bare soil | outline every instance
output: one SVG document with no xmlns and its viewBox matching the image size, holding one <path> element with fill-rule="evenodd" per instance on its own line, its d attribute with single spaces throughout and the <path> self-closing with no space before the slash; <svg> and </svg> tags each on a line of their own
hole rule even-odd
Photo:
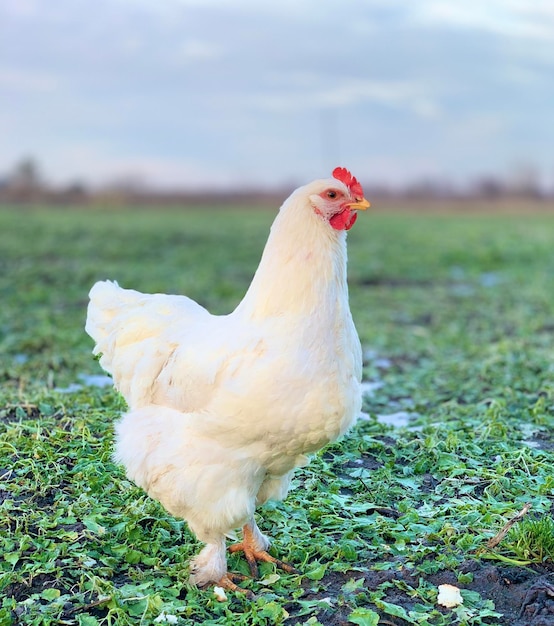
<svg viewBox="0 0 554 626">
<path fill-rule="evenodd" d="M 496 611 L 503 614 L 503 618 L 490 618 L 490 623 L 505 626 L 554 626 L 554 568 L 536 567 L 530 568 L 497 566 L 475 561 L 467 561 L 461 571 L 473 574 L 473 582 L 463 585 L 457 582 L 456 577 L 452 572 L 447 571 L 423 577 L 435 586 L 446 583 L 478 592 L 482 598 L 493 600 Z M 359 591 L 372 590 L 384 582 L 395 580 L 401 580 L 415 588 L 422 576 L 419 572 L 416 578 L 409 570 L 394 571 L 390 570 L 366 573 L 364 587 Z M 332 609 L 318 616 L 318 620 L 326 626 L 351 626 L 347 619 L 350 609 L 346 607 L 338 611 Z M 351 578 L 360 578 L 360 572 L 352 572 L 343 574 L 331 574 L 326 579 L 329 583 L 326 590 L 326 595 L 338 595 L 342 586 Z M 384 600 L 410 610 L 416 602 L 401 590 L 393 587 L 388 590 Z M 381 623 L 390 626 L 404 626 L 409 623 L 400 618 L 383 614 Z M 294 606 L 287 607 L 291 616 L 290 623 L 295 623 Z M 449 609 L 436 607 L 445 614 L 449 614 Z M 314 593 L 303 598 L 318 599 Z"/>
</svg>

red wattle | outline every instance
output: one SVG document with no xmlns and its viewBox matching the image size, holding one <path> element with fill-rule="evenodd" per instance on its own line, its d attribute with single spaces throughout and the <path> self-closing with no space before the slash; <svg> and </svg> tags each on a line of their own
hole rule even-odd
<svg viewBox="0 0 554 626">
<path fill-rule="evenodd" d="M 357 218 L 357 214 L 346 208 L 341 212 L 332 216 L 329 221 L 332 227 L 337 230 L 348 230 L 352 227 L 355 222 Z"/>
<path fill-rule="evenodd" d="M 349 230 L 354 224 L 358 216 L 358 214 L 356 213 L 352 213 L 350 220 L 347 226 L 346 225 L 346 230 Z"/>
</svg>

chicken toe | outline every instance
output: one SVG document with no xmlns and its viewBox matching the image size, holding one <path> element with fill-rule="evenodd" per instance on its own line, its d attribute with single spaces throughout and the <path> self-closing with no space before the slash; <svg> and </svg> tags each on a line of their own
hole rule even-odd
<svg viewBox="0 0 554 626">
<path fill-rule="evenodd" d="M 249 599 L 254 599 L 255 597 L 253 592 L 247 589 L 245 589 L 237 585 L 235 581 L 241 582 L 248 579 L 248 577 L 237 573 L 227 572 L 215 585 L 221 587 L 224 589 L 229 591 L 238 592 L 243 594 Z"/>
<path fill-rule="evenodd" d="M 256 539 L 256 532 L 259 534 L 257 527 L 253 529 L 251 525 L 248 524 L 243 527 L 243 541 L 232 545 L 228 548 L 231 553 L 242 551 L 249 565 L 250 571 L 253 578 L 259 578 L 258 562 L 269 562 L 275 564 L 275 566 L 289 573 L 300 573 L 295 567 L 272 556 L 264 549 L 259 547 L 259 543 Z"/>
</svg>

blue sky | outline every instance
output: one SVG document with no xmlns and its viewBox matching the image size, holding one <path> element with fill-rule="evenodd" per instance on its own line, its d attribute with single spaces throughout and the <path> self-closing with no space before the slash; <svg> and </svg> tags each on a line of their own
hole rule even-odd
<svg viewBox="0 0 554 626">
<path fill-rule="evenodd" d="M 99 184 L 122 178 L 136 178 L 158 187 L 222 188 L 228 186 L 279 186 L 327 175 L 336 164 L 348 166 L 363 182 L 401 184 L 425 178 L 444 178 L 460 186 L 482 174 L 509 176 L 520 167 L 534 166 L 546 184 L 554 188 L 554 3 L 550 0 L 415 0 L 280 0 L 54 0 L 3 0 L 0 6 L 0 172 L 6 172 L 22 156 L 35 155 L 49 181 L 61 183 L 80 178 Z"/>
</svg>

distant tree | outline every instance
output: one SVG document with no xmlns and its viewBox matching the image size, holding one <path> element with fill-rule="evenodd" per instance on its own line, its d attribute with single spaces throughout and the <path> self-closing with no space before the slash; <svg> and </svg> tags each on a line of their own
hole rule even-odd
<svg viewBox="0 0 554 626">
<path fill-rule="evenodd" d="M 405 196 L 408 198 L 422 200 L 436 199 L 452 197 L 454 195 L 455 191 L 451 183 L 446 180 L 434 179 L 428 178 L 412 183 L 405 188 Z"/>
<path fill-rule="evenodd" d="M 65 186 L 57 188 L 53 196 L 57 202 L 67 205 L 72 204 L 78 205 L 90 201 L 90 193 L 85 182 L 78 180 L 74 180 Z"/>
<path fill-rule="evenodd" d="M 520 197 L 532 197 L 536 198 L 541 196 L 542 192 L 540 180 L 540 174 L 537 168 L 534 164 L 525 162 L 514 165 L 510 186 L 513 194 Z"/>
<path fill-rule="evenodd" d="M 25 193 L 31 193 L 39 191 L 44 187 L 43 179 L 40 173 L 40 169 L 35 159 L 29 157 L 21 160 L 14 168 L 13 172 L 9 175 L 8 182 L 9 186 L 15 191 Z"/>
<path fill-rule="evenodd" d="M 476 182 L 474 188 L 474 192 L 477 196 L 488 199 L 495 199 L 505 195 L 506 191 L 505 186 L 502 181 L 492 176 L 485 176 Z"/>
</svg>

